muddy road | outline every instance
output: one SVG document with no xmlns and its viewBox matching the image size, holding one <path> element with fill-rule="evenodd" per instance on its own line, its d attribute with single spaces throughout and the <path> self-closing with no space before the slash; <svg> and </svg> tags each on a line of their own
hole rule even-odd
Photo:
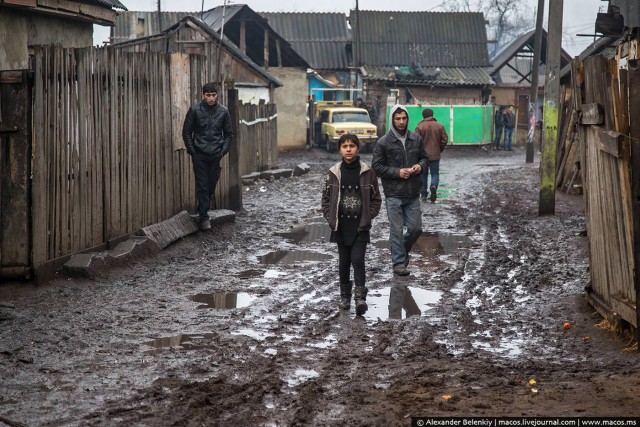
<svg viewBox="0 0 640 427">
<path fill-rule="evenodd" d="M 440 197 L 436 203 L 422 202 L 424 231 L 411 257 L 411 276 L 395 277 L 391 270 L 385 207 L 375 222 L 367 255 L 368 311 L 363 318 L 338 309 L 337 250 L 320 213 L 321 175 L 337 158 L 319 150 L 282 154 L 278 166 L 287 168 L 306 161 L 312 169 L 306 176 L 244 186 L 244 208 L 234 223 L 186 237 L 156 256 L 93 280 L 59 278 L 45 285 L 0 283 L 0 425 L 59 426 L 237 426 L 340 425 L 409 426 L 414 416 L 638 416 L 640 399 L 640 363 L 631 343 L 603 328 L 602 320 L 583 298 L 589 275 L 582 197 L 557 194 L 556 216 L 538 217 L 537 164 L 525 164 L 523 150 L 496 152 L 457 147 L 446 150 L 441 163 Z"/>
</svg>

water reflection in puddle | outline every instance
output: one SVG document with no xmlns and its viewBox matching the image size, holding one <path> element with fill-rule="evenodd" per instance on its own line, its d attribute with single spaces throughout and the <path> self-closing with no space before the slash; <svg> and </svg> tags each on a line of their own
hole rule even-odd
<svg viewBox="0 0 640 427">
<path fill-rule="evenodd" d="M 216 336 L 216 334 L 211 334 L 189 335 L 182 334 L 175 336 L 160 338 L 145 343 L 143 344 L 154 349 L 145 351 L 146 354 L 153 354 L 160 353 L 163 349 L 182 350 L 195 350 L 199 349 L 216 348 L 212 341 Z"/>
<path fill-rule="evenodd" d="M 463 252 L 473 247 L 474 243 L 472 239 L 466 235 L 447 233 L 442 233 L 424 232 L 418 239 L 411 251 L 409 269 L 417 273 L 419 272 L 434 271 L 444 268 Z M 375 247 L 389 251 L 389 240 L 380 240 L 372 243 Z"/>
<path fill-rule="evenodd" d="M 333 259 L 333 256 L 316 252 L 308 251 L 295 251 L 281 250 L 279 251 L 271 252 L 265 255 L 258 256 L 258 258 L 262 264 L 293 264 L 305 261 L 324 261 Z"/>
<path fill-rule="evenodd" d="M 280 233 L 275 233 L 275 235 L 280 236 L 293 241 L 295 243 L 300 243 L 321 242 L 319 243 L 329 242 L 331 233 L 331 231 L 324 218 L 319 218 L 323 222 L 311 220 L 311 223 L 304 225 L 298 225 L 291 228 L 288 232 Z"/>
<path fill-rule="evenodd" d="M 474 244 L 470 237 L 461 234 L 441 233 L 423 232 L 410 252 L 417 253 L 429 258 L 434 258 L 440 255 L 457 253 L 461 250 L 469 248 Z M 380 240 L 373 243 L 374 246 L 383 249 L 389 249 L 389 240 Z"/>
<path fill-rule="evenodd" d="M 232 292 L 228 292 L 224 293 L 204 294 L 197 294 L 189 297 L 189 300 L 203 304 L 196 307 L 199 309 L 226 309 L 241 308 L 249 306 L 256 298 L 250 294 L 242 292 L 238 293 Z"/>
<path fill-rule="evenodd" d="M 236 273 L 235 276 L 240 278 L 241 279 L 247 279 L 261 277 L 265 274 L 265 270 L 255 269 L 248 269 L 250 270 L 246 270 Z"/>
<path fill-rule="evenodd" d="M 431 309 L 440 299 L 443 293 L 436 291 L 430 291 L 415 287 L 410 287 L 403 285 L 395 285 L 395 286 L 373 291 L 369 293 L 367 298 L 368 310 L 364 316 L 367 320 L 371 320 L 375 321 L 379 318 L 384 320 L 389 319 L 402 319 L 414 316 L 420 316 L 427 310 Z"/>
</svg>

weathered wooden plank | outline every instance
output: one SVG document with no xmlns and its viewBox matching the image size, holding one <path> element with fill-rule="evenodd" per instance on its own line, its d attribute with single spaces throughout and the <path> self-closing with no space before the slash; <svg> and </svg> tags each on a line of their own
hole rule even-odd
<svg viewBox="0 0 640 427">
<path fill-rule="evenodd" d="M 597 103 L 593 103 L 591 104 L 580 104 L 580 111 L 581 112 L 580 119 L 580 124 L 587 125 L 602 125 L 604 122 L 603 106 Z"/>
<path fill-rule="evenodd" d="M 627 269 L 627 273 L 629 280 L 627 287 L 628 289 L 626 294 L 629 299 L 635 302 L 635 292 L 633 289 L 634 265 L 633 240 L 633 220 L 631 170 L 631 142 L 630 138 L 627 142 L 627 148 L 630 154 L 618 160 L 618 170 L 622 201 L 622 207 L 624 215 L 624 234 L 622 238 L 625 253 Z M 616 67 L 618 72 L 618 83 L 614 84 L 615 92 L 618 96 L 614 97 L 614 101 L 616 106 L 616 130 L 625 135 L 629 135 L 629 92 L 627 76 L 627 70 Z"/>
<path fill-rule="evenodd" d="M 107 231 L 105 237 L 107 240 L 117 237 L 118 225 L 118 218 L 120 206 L 118 195 L 118 168 L 119 160 L 117 154 L 118 129 L 118 116 L 119 114 L 117 101 L 119 94 L 119 86 L 115 67 L 116 59 L 120 52 L 116 50 L 110 52 L 107 65 L 107 81 L 111 82 L 111 88 L 106 88 L 105 94 L 108 96 L 108 102 L 110 106 L 109 112 L 110 116 L 109 125 L 110 129 L 109 133 L 108 152 L 108 181 L 109 185 L 106 199 L 107 203 Z"/>
<path fill-rule="evenodd" d="M 94 61 L 97 72 L 93 73 L 93 82 L 95 89 L 95 93 L 94 98 L 97 111 L 93 115 L 96 122 L 95 131 L 95 137 L 98 142 L 96 149 L 96 186 L 97 192 L 95 200 L 95 204 L 97 208 L 95 215 L 96 222 L 93 229 L 96 236 L 99 236 L 101 242 L 106 241 L 108 220 L 107 215 L 108 209 L 107 205 L 109 182 L 109 177 L 107 164 L 109 152 L 108 147 L 109 140 L 108 135 L 108 122 L 110 107 L 108 103 L 108 98 L 104 96 L 106 89 L 106 78 L 107 60 L 107 49 L 102 49 L 96 52 Z"/>
<path fill-rule="evenodd" d="M 0 71 L 0 84 L 23 84 L 23 73 L 20 71 L 14 71 L 8 70 L 10 71 Z"/>
<path fill-rule="evenodd" d="M 170 94 L 171 114 L 171 121 L 172 125 L 171 134 L 172 145 L 174 150 L 180 150 L 185 149 L 181 133 L 182 127 L 186 113 L 190 106 L 190 100 L 188 87 L 190 83 L 190 63 L 189 56 L 181 53 L 171 53 L 171 90 Z"/>
<path fill-rule="evenodd" d="M 610 307 L 612 311 L 619 314 L 621 318 L 631 323 L 636 329 L 638 325 L 636 316 L 636 312 L 637 308 L 634 302 L 631 301 L 618 294 L 614 294 L 611 298 L 611 307 Z"/>
<path fill-rule="evenodd" d="M 629 133 L 631 140 L 631 159 L 632 189 L 633 235 L 633 240 L 634 266 L 640 266 L 640 120 L 630 120 Z M 627 73 L 629 93 L 628 91 L 629 108 L 628 115 L 635 118 L 640 117 L 640 68 L 636 67 L 630 67 Z M 633 278 L 633 285 L 635 293 L 636 315 L 636 326 L 640 326 L 640 311 L 637 307 L 640 297 L 640 275 L 637 271 L 638 269 L 634 268 L 635 274 Z M 640 327 L 636 327 L 636 340 L 640 343 Z"/>
<path fill-rule="evenodd" d="M 76 56 L 79 52 L 79 49 L 69 49 L 67 55 L 69 62 L 69 73 L 66 78 L 67 79 L 69 88 L 67 92 L 69 100 L 69 110 L 68 114 L 69 118 L 68 140 L 71 148 L 71 179 L 73 182 L 73 190 L 71 202 L 70 236 L 71 238 L 69 253 L 77 252 L 84 247 L 85 232 L 84 228 L 86 224 L 84 201 L 84 188 L 85 184 L 84 173 L 84 159 L 86 142 L 81 142 L 79 133 L 81 124 L 79 118 L 80 112 L 78 108 L 78 91 L 79 77 L 77 73 L 77 65 Z"/>
<path fill-rule="evenodd" d="M 597 130 L 595 142 L 598 149 L 611 155 L 618 158 L 629 157 L 629 149 L 628 138 L 617 132 L 604 129 L 598 126 L 593 127 Z"/>
<path fill-rule="evenodd" d="M 161 169 L 162 185 L 161 189 L 162 201 L 162 210 L 159 211 L 163 216 L 157 220 L 163 220 L 172 216 L 177 212 L 173 208 L 174 193 L 173 178 L 174 174 L 173 165 L 173 146 L 174 142 L 173 135 L 174 129 L 172 117 L 171 89 L 172 85 L 172 78 L 171 73 L 172 69 L 171 56 L 164 53 L 162 70 L 163 76 L 163 89 L 166 99 L 170 101 L 162 103 L 163 110 L 163 126 L 161 146 L 161 151 L 162 165 Z"/>
<path fill-rule="evenodd" d="M 64 167 L 64 156 L 66 152 L 65 147 L 59 143 L 62 139 L 62 131 L 59 125 L 62 121 L 60 110 L 60 106 L 58 101 L 62 96 L 60 86 L 56 80 L 53 80 L 54 94 L 55 103 L 51 111 L 54 124 L 54 133 L 51 141 L 56 161 L 54 171 L 55 181 L 54 218 L 55 222 L 53 230 L 53 240 L 52 257 L 56 257 L 60 256 L 64 238 L 62 235 L 64 222 L 63 218 L 65 214 L 64 209 L 66 205 L 66 198 L 63 192 L 65 186 L 63 181 Z M 54 47 L 54 77 L 62 72 L 61 57 L 61 50 Z"/>
<path fill-rule="evenodd" d="M 47 102 L 35 102 L 33 106 L 34 113 L 33 118 L 34 140 L 40 142 L 33 145 L 32 213 L 32 240 L 39 243 L 32 245 L 32 264 L 36 266 L 47 260 L 47 217 L 48 213 L 47 200 L 48 189 L 46 185 L 48 173 L 46 150 L 46 133 L 48 125 L 45 112 Z M 34 83 L 34 91 L 35 99 L 45 100 L 46 85 L 45 74 L 48 62 L 45 49 L 38 47 L 34 53 L 35 64 Z"/>
</svg>

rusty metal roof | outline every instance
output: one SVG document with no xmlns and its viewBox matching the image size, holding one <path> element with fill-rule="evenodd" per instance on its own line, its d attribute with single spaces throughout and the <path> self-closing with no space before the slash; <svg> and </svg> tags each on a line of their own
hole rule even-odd
<svg viewBox="0 0 640 427">
<path fill-rule="evenodd" d="M 362 11 L 356 12 L 352 10 L 350 17 L 353 35 L 353 48 L 357 63 L 368 66 L 373 65 L 377 66 L 415 63 L 423 66 L 444 67 L 488 67 L 490 64 L 488 56 L 487 39 L 484 16 L 478 12 L 438 12 Z"/>
<path fill-rule="evenodd" d="M 372 66 L 368 65 L 363 67 L 364 79 L 402 83 L 408 83 L 422 85 L 447 86 L 475 86 L 494 85 L 493 81 L 484 67 L 470 67 L 466 68 L 458 67 L 422 67 L 417 65 L 409 66 Z"/>
<path fill-rule="evenodd" d="M 333 70 L 349 68 L 348 48 L 351 38 L 346 15 L 342 13 L 316 13 L 294 12 L 279 13 L 269 12 L 259 12 L 259 14 L 267 19 L 271 27 L 293 46 L 292 47 L 315 69 L 328 69 Z"/>
</svg>

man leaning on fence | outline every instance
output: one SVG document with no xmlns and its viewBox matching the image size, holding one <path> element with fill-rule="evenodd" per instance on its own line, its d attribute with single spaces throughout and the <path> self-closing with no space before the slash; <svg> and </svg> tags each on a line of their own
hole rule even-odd
<svg viewBox="0 0 640 427">
<path fill-rule="evenodd" d="M 220 164 L 223 156 L 229 152 L 233 136 L 231 120 L 228 109 L 217 101 L 219 92 L 213 83 L 206 83 L 202 89 L 202 101 L 190 107 L 186 115 L 183 126 L 182 135 L 187 151 L 191 156 L 195 178 L 198 217 L 201 230 L 209 230 L 211 226 L 208 213 L 211 198 L 214 194 L 220 174 Z"/>
</svg>

